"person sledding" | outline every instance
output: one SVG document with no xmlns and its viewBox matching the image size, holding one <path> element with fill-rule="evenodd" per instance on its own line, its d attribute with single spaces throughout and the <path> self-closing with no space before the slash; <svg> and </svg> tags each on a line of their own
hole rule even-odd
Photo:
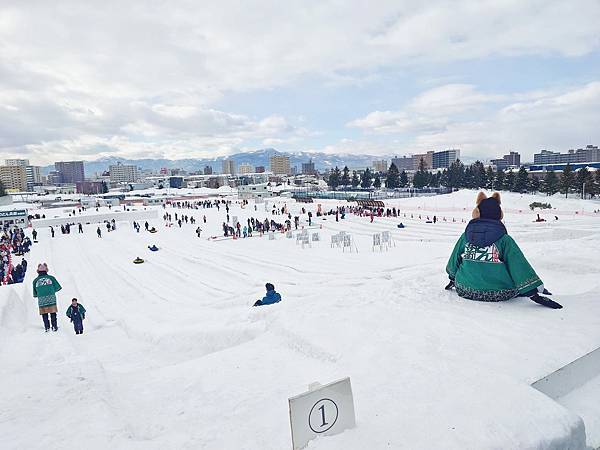
<svg viewBox="0 0 600 450">
<path fill-rule="evenodd" d="M 151 251 L 155 252 L 159 250 L 159 249 L 154 243 L 152 246 L 148 246 L 148 249 Z"/>
<path fill-rule="evenodd" d="M 477 196 L 476 205 L 471 220 L 456 244 L 445 269 L 451 281 L 446 287 L 447 291 L 454 288 L 459 296 L 467 299 L 493 302 L 504 301 L 517 297 L 529 297 L 532 301 L 557 310 L 563 306 L 539 294 L 551 295 L 544 287 L 541 280 L 529 263 L 514 240 L 509 236 L 502 221 L 503 215 L 499 193 L 494 193 L 489 199 L 482 191 Z"/>
<path fill-rule="evenodd" d="M 260 306 L 274 304 L 280 302 L 281 298 L 280 294 L 275 291 L 274 285 L 270 283 L 266 283 L 265 287 L 267 292 L 263 299 L 256 301 L 253 306 Z"/>
<path fill-rule="evenodd" d="M 133 261 L 134 264 L 140 264 L 144 263 L 144 260 L 138 256 L 139 257 L 136 257 Z"/>
</svg>

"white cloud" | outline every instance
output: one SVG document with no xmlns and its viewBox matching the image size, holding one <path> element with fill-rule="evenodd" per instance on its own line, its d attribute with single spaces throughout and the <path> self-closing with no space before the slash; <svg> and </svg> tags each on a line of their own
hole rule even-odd
<svg viewBox="0 0 600 450">
<path fill-rule="evenodd" d="M 511 149 L 520 150 L 527 158 L 544 147 L 562 151 L 577 145 L 581 146 L 600 141 L 600 80 L 581 86 L 572 87 L 561 92 L 555 90 L 545 93 L 538 91 L 502 97 L 505 101 L 494 109 L 486 110 L 485 114 L 478 115 L 478 119 L 449 115 L 444 118 L 439 117 L 436 110 L 429 115 L 415 117 L 411 109 L 415 102 L 411 102 L 406 111 L 386 112 L 374 112 L 361 119 L 354 120 L 349 124 L 371 132 L 397 134 L 409 130 L 415 133 L 404 147 L 413 150 L 429 150 L 450 147 L 457 147 L 470 156 L 492 156 Z M 428 120 L 432 123 L 439 119 L 440 126 L 428 130 L 419 128 L 418 124 Z M 481 98 L 484 103 L 491 97 L 495 106 L 498 99 L 493 95 L 477 94 L 475 90 L 470 98 Z M 401 124 L 409 124 L 404 126 L 397 125 L 397 118 L 402 118 Z M 417 98 L 431 97 L 429 92 Z"/>
<path fill-rule="evenodd" d="M 48 154 L 35 153 L 38 162 L 52 161 L 56 154 L 76 156 L 86 142 L 86 136 L 94 136 L 121 156 L 128 151 L 122 146 L 141 141 L 135 148 L 169 154 L 185 154 L 184 147 L 193 153 L 201 141 L 218 153 L 227 148 L 246 148 L 254 142 L 302 142 L 297 138 L 315 133 L 293 125 L 278 113 L 272 104 L 259 118 L 219 109 L 215 103 L 233 93 L 290 86 L 310 77 L 335 86 L 366 83 L 380 79 L 381 70 L 402 71 L 424 64 L 434 64 L 500 56 L 550 55 L 567 57 L 587 54 L 600 49 L 600 3 L 595 0 L 568 2 L 561 0 L 405 1 L 381 0 L 362 7 L 333 0 L 294 2 L 252 1 L 197 2 L 190 0 L 152 2 L 107 0 L 100 9 L 96 3 L 67 0 L 58 3 L 3 1 L 0 10 L 0 149 L 4 155 L 28 154 L 29 149 L 45 149 Z M 354 126 L 384 132 L 442 133 L 456 127 L 445 119 L 449 115 L 476 111 L 502 99 L 477 92 L 471 85 L 452 84 L 423 94 L 401 112 L 381 111 L 354 122 Z M 301 115 L 310 116 L 311 111 L 301 111 Z"/>
</svg>

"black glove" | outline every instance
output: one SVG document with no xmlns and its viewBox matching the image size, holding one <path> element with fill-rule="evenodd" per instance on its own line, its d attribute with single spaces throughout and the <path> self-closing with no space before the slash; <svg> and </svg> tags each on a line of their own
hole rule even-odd
<svg viewBox="0 0 600 450">
<path fill-rule="evenodd" d="M 261 300 L 257 300 L 254 304 L 253 306 L 256 307 L 256 306 L 260 306 L 262 305 L 262 301 Z"/>
<path fill-rule="evenodd" d="M 536 293 L 530 297 L 531 300 L 541 305 L 548 307 L 552 309 L 562 309 L 562 305 L 538 294 Z"/>
<path fill-rule="evenodd" d="M 446 290 L 450 290 L 454 288 L 455 286 L 454 280 L 450 280 L 450 282 L 446 285 L 444 289 Z"/>
</svg>

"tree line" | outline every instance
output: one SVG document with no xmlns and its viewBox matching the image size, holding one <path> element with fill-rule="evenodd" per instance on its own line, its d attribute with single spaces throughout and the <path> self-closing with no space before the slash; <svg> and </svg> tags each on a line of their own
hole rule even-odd
<svg viewBox="0 0 600 450">
<path fill-rule="evenodd" d="M 353 170 L 351 175 L 347 166 L 340 170 L 337 166 L 331 170 L 327 179 L 328 185 L 332 190 L 353 188 L 378 189 L 384 186 L 389 189 L 413 187 L 418 189 L 428 187 L 435 188 L 439 187 L 502 190 L 521 193 L 535 193 L 539 192 L 551 195 L 559 192 L 567 196 L 572 193 L 594 197 L 600 195 L 600 170 L 592 172 L 585 167 L 576 171 L 568 163 L 561 174 L 551 171 L 546 172 L 543 178 L 530 177 L 526 167 L 521 167 L 518 171 L 508 170 L 495 170 L 490 165 L 486 168 L 480 160 L 466 166 L 459 160 L 453 162 L 450 167 L 441 171 L 431 172 L 426 169 L 425 162 L 421 159 L 418 170 L 414 174 L 411 182 L 405 170 L 399 171 L 393 162 L 386 173 L 374 173 L 368 168 L 361 174 Z"/>
</svg>

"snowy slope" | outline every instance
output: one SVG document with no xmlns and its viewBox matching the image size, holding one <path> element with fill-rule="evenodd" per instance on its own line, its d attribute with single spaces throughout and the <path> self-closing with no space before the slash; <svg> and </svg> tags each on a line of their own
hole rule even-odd
<svg viewBox="0 0 600 450">
<path fill-rule="evenodd" d="M 348 375 L 352 378 L 358 426 L 340 435 L 311 442 L 310 449 L 363 449 L 367 448 L 446 449 L 585 449 L 585 431 L 581 419 L 528 385 L 600 345 L 597 256 L 600 249 L 599 216 L 566 214 L 579 208 L 579 201 L 555 199 L 558 222 L 531 223 L 535 215 L 526 210 L 532 196 L 505 195 L 504 207 L 525 212 L 506 215 L 506 225 L 564 310 L 548 310 L 522 298 L 499 304 L 470 302 L 442 289 L 447 280 L 444 269 L 450 251 L 468 219 L 475 192 L 464 191 L 447 196 L 393 201 L 408 217 L 390 219 L 349 216 L 343 221 L 317 219 L 323 241 L 305 250 L 280 234 L 275 241 L 257 237 L 245 240 L 209 241 L 204 237 L 219 234 L 225 210 L 167 210 L 209 218 L 200 240 L 194 235 L 195 225 L 165 228 L 161 219 L 153 221 L 160 233 L 136 233 L 127 222 L 97 240 L 94 225 L 86 226 L 84 235 L 59 235 L 51 240 L 47 229 L 40 229 L 40 240 L 29 258 L 30 265 L 45 260 L 64 288 L 59 294 L 60 332 L 44 335 L 30 287 L 34 274 L 31 270 L 24 285 L 0 288 L 0 376 L 3 380 L 0 401 L 0 448 L 75 448 L 82 441 L 86 448 L 145 449 L 290 449 L 287 398 L 304 391 L 310 381 L 328 382 Z M 75 336 L 63 313 L 74 295 L 88 310 L 85 335 Z M 329 247 L 329 236 L 342 229 L 354 234 L 360 253 L 351 255 Z M 279 305 L 259 308 L 249 307 L 263 292 L 265 282 L 272 281 L 284 299 Z M 388 252 L 371 253 L 371 234 L 390 229 L 397 245 Z M 233 208 L 231 216 L 265 218 L 263 205 Z M 429 211 L 447 219 L 436 224 L 424 223 Z M 145 248 L 153 242 L 162 249 L 154 254 Z M 131 261 L 139 254 L 147 263 L 135 266 Z M 292 213 L 302 207 L 317 208 L 288 202 Z M 400 219 L 408 228 L 395 228 Z"/>
</svg>

